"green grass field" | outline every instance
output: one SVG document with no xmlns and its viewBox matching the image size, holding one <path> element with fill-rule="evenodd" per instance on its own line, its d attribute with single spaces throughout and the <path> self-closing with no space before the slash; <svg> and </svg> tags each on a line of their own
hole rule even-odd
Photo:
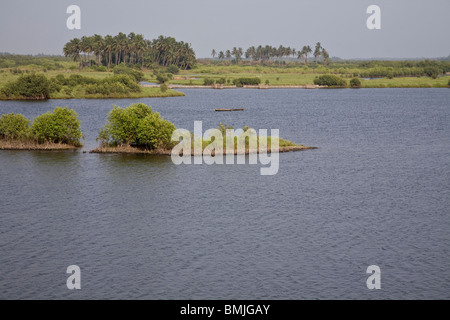
<svg viewBox="0 0 450 320">
<path fill-rule="evenodd" d="M 314 79 L 318 76 L 332 72 L 344 78 L 348 82 L 352 78 L 351 74 L 357 70 L 350 69 L 343 74 L 336 71 L 344 71 L 338 69 L 332 70 L 321 67 L 316 68 L 300 67 L 281 68 L 277 67 L 251 66 L 214 66 L 202 65 L 190 70 L 184 70 L 174 77 L 182 77 L 187 79 L 169 81 L 170 83 L 188 85 L 202 85 L 205 78 L 210 78 L 216 80 L 223 78 L 231 81 L 238 78 L 258 77 L 264 85 L 268 79 L 270 85 L 276 86 L 313 84 Z M 392 79 L 386 78 L 367 80 L 361 79 L 362 87 L 370 88 L 411 87 L 448 87 L 449 76 L 443 76 L 436 79 L 429 77 L 397 77 Z M 150 73 L 146 76 L 153 79 Z"/>
<path fill-rule="evenodd" d="M 334 66 L 325 67 L 321 65 L 302 66 L 298 65 L 276 66 L 246 65 L 233 65 L 221 66 L 213 64 L 198 63 L 192 70 L 181 70 L 178 74 L 174 75 L 174 79 L 169 81 L 169 84 L 194 85 L 203 85 L 205 77 L 216 80 L 224 78 L 230 85 L 234 79 L 258 77 L 263 85 L 267 82 L 273 86 L 305 85 L 312 84 L 315 78 L 320 75 L 333 73 L 344 78 L 347 82 L 363 68 L 346 68 Z M 100 79 L 112 76 L 113 72 L 100 72 L 87 69 L 79 70 L 76 62 L 64 61 L 59 61 L 63 68 L 56 70 L 48 70 L 43 66 L 34 64 L 9 68 L 0 68 L 0 88 L 8 82 L 16 79 L 20 76 L 20 72 L 31 72 L 44 73 L 49 79 L 61 74 L 67 76 L 74 74 Z M 441 76 L 436 79 L 429 77 L 398 77 L 367 80 L 361 79 L 363 88 L 382 88 L 421 87 L 425 88 L 434 87 L 448 87 L 450 76 Z M 157 88 L 143 88 L 142 92 L 128 97 L 134 98 L 147 97 L 175 96 L 184 95 L 171 89 L 164 93 Z M 54 98 L 87 98 L 82 89 L 76 89 L 69 95 L 62 92 L 54 94 Z M 156 77 L 152 70 L 143 70 L 145 82 L 156 82 Z"/>
</svg>

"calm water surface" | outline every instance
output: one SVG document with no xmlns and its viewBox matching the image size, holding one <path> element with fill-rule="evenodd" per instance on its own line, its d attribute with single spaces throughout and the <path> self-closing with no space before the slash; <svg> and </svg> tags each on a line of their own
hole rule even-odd
<svg viewBox="0 0 450 320">
<path fill-rule="evenodd" d="M 202 120 L 204 130 L 215 127 L 221 122 L 238 127 L 248 125 L 254 128 L 279 129 L 282 137 L 296 142 L 319 147 L 319 149 L 280 155 L 280 170 L 276 176 L 259 176 L 260 165 L 175 165 L 165 156 L 106 155 L 72 152 L 0 151 L 0 299 L 316 299 L 450 299 L 450 89 L 276 90 L 213 90 L 185 89 L 186 97 L 130 100 L 54 100 L 43 102 L 0 102 L 0 113 L 20 112 L 30 118 L 59 106 L 69 106 L 78 112 L 86 138 L 84 150 L 96 148 L 95 138 L 113 104 L 124 106 L 140 101 L 150 105 L 178 127 L 193 130 L 193 120 Z M 81 266 L 82 290 L 71 291 L 66 288 L 66 267 L 74 264 Z M 373 264 L 380 266 L 382 289 L 370 291 L 366 286 L 366 268 Z M 245 112 L 215 113 L 214 107 L 244 107 Z"/>
</svg>

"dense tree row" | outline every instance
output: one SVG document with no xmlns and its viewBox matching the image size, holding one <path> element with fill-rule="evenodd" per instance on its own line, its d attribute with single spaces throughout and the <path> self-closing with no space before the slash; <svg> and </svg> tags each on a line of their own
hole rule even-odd
<svg viewBox="0 0 450 320">
<path fill-rule="evenodd" d="M 306 45 L 300 50 L 296 50 L 295 48 L 285 47 L 281 45 L 277 48 L 269 45 L 263 46 L 259 45 L 258 47 L 252 46 L 245 51 L 241 48 L 234 47 L 232 50 L 221 51 L 217 52 L 214 48 L 211 54 L 213 58 L 218 57 L 218 59 L 232 59 L 234 56 L 234 61 L 237 63 L 242 60 L 243 56 L 248 60 L 264 62 L 271 60 L 281 61 L 282 60 L 291 57 L 303 60 L 306 65 L 308 62 L 308 58 L 312 53 L 316 61 L 323 58 L 324 64 L 329 64 L 330 60 L 328 52 L 321 46 L 320 42 L 316 43 L 314 53 L 310 46 Z"/>
<path fill-rule="evenodd" d="M 144 39 L 143 35 L 132 33 L 127 36 L 123 32 L 115 36 L 108 35 L 104 37 L 100 35 L 88 36 L 84 36 L 80 39 L 76 38 L 71 40 L 64 46 L 63 50 L 65 57 L 70 57 L 75 61 L 80 63 L 80 67 L 85 66 L 91 66 L 93 60 L 98 66 L 103 65 L 108 67 L 122 63 L 144 66 L 151 66 L 155 64 L 163 66 L 175 65 L 183 69 L 188 69 L 192 67 L 196 60 L 195 53 L 190 44 L 182 41 L 178 42 L 174 38 L 161 36 L 151 41 Z"/>
</svg>

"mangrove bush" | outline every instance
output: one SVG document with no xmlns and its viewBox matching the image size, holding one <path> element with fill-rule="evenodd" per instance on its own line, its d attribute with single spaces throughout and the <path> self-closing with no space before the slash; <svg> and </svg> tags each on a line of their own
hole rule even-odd
<svg viewBox="0 0 450 320">
<path fill-rule="evenodd" d="M 144 104 L 140 103 L 138 104 L 133 104 L 126 108 L 115 106 L 109 113 L 107 117 L 107 122 L 103 129 L 100 130 L 97 140 L 99 140 L 103 146 L 110 146 L 129 145 L 140 148 L 153 149 L 159 148 L 168 149 L 172 147 L 171 136 L 176 127 L 170 122 L 163 119 L 158 112 L 153 112 L 151 108 Z"/>
</svg>

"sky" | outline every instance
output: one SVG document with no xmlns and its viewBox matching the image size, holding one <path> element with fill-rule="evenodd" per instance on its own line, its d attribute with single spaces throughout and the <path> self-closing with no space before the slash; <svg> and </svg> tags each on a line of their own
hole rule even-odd
<svg viewBox="0 0 450 320">
<path fill-rule="evenodd" d="M 198 58 L 211 57 L 212 48 L 217 51 L 241 47 L 245 49 L 253 45 L 289 46 L 297 49 L 307 45 L 314 46 L 317 41 L 333 56 L 346 59 L 357 58 L 423 58 L 446 57 L 450 55 L 450 0 L 444 0 L 263 0 L 66 0 L 3 0 L 0 9 L 0 51 L 21 54 L 62 54 L 63 45 L 72 38 L 96 34 L 100 35 L 135 32 L 151 40 L 161 35 L 174 37 L 179 41 L 190 42 Z M 78 5 L 81 10 L 81 30 L 69 30 L 65 24 L 70 15 L 66 13 L 68 5 Z M 378 5 L 381 10 L 381 30 L 369 30 L 365 24 L 370 15 L 365 12 L 370 5 Z"/>
</svg>

